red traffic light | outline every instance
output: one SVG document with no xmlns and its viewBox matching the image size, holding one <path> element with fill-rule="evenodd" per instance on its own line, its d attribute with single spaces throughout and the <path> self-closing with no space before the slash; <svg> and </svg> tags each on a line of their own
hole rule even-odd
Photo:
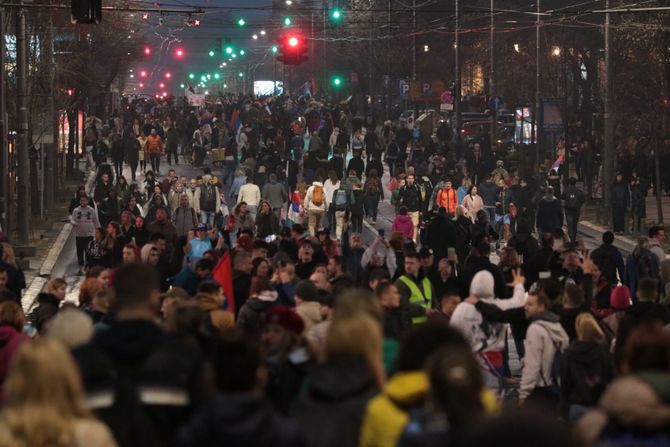
<svg viewBox="0 0 670 447">
<path fill-rule="evenodd" d="M 277 59 L 287 65 L 298 65 L 304 62 L 308 59 L 308 51 L 309 53 L 308 43 L 301 33 L 294 31 L 290 31 L 278 37 L 279 49 L 279 53 Z"/>
<path fill-rule="evenodd" d="M 288 38 L 287 43 L 288 41 L 289 46 L 293 47 L 297 47 L 299 44 L 299 40 L 297 37 L 293 36 L 292 36 Z"/>
<path fill-rule="evenodd" d="M 171 77 L 171 73 L 170 72 L 166 72 L 168 73 L 165 73 L 165 77 L 168 79 L 172 78 Z"/>
<path fill-rule="evenodd" d="M 182 57 L 183 57 L 185 53 L 183 49 L 179 48 L 180 49 L 177 49 L 175 53 L 177 57 L 181 58 Z"/>
<path fill-rule="evenodd" d="M 662 98 L 660 102 L 661 106 L 661 107 L 666 108 L 670 107 L 670 98 L 665 97 L 667 98 Z"/>
<path fill-rule="evenodd" d="M 67 91 L 67 95 L 69 96 L 73 96 L 74 94 L 74 90 L 72 89 L 68 89 Z"/>
<path fill-rule="evenodd" d="M 151 49 L 149 47 L 145 47 L 144 50 L 144 54 L 146 55 L 150 55 L 151 53 Z"/>
<path fill-rule="evenodd" d="M 143 70 L 143 71 L 140 72 L 140 76 L 142 77 L 146 77 L 147 76 L 147 72 Z"/>
</svg>

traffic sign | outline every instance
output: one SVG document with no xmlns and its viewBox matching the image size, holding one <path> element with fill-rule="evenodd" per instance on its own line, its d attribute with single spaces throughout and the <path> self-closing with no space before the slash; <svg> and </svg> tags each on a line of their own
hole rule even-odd
<svg viewBox="0 0 670 447">
<path fill-rule="evenodd" d="M 444 91 L 443 91 L 441 95 L 441 100 L 443 104 L 453 104 L 454 102 L 453 92 L 452 89 L 448 89 Z"/>
<path fill-rule="evenodd" d="M 400 79 L 398 82 L 399 88 L 399 92 L 401 95 L 405 95 L 409 93 L 410 87 L 410 86 L 406 80 Z"/>
<path fill-rule="evenodd" d="M 504 98 L 501 96 L 497 95 L 493 95 L 490 99 L 488 104 L 490 109 L 496 111 L 501 108 L 504 104 Z"/>
</svg>

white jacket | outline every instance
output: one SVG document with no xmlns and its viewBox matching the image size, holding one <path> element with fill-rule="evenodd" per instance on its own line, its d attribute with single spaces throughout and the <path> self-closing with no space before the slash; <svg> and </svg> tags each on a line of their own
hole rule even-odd
<svg viewBox="0 0 670 447">
<path fill-rule="evenodd" d="M 468 341 L 475 352 L 500 352 L 504 349 L 507 324 L 497 323 L 488 323 L 488 336 L 481 327 L 484 322 L 483 317 L 473 304 L 462 302 L 456 308 L 450 320 L 450 325 L 460 330 Z M 513 297 L 509 299 L 482 299 L 483 302 L 495 305 L 504 310 L 520 307 L 524 305 L 527 297 L 523 285 L 517 285 L 514 290 Z"/>
<path fill-rule="evenodd" d="M 566 349 L 569 343 L 569 338 L 560 323 L 557 315 L 547 312 L 534 319 L 528 328 L 524 344 L 525 352 L 519 395 L 520 400 L 526 399 L 535 387 L 553 386 L 552 369 L 557 347 L 562 352 Z"/>
<path fill-rule="evenodd" d="M 313 193 L 315 186 L 321 186 L 323 189 L 323 184 L 319 182 L 314 182 L 313 185 L 308 188 L 303 204 L 305 210 L 309 211 L 310 210 L 318 210 L 327 211 L 329 203 L 327 195 L 324 188 L 323 195 L 323 203 L 319 206 L 313 203 L 312 200 Z"/>
<path fill-rule="evenodd" d="M 252 183 L 247 183 L 240 187 L 237 203 L 238 204 L 244 201 L 247 205 L 258 206 L 260 202 L 261 198 L 261 194 L 260 190 L 258 186 Z"/>
<path fill-rule="evenodd" d="M 329 204 L 332 203 L 334 192 L 340 187 L 340 183 L 339 179 L 336 183 L 333 184 L 331 180 L 327 179 L 323 184 L 324 191 L 326 196 L 326 199 Z"/>
</svg>

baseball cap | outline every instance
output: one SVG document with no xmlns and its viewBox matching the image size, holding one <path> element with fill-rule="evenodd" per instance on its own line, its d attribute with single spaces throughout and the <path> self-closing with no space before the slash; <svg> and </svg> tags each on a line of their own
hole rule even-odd
<svg viewBox="0 0 670 447">
<path fill-rule="evenodd" d="M 432 249 L 424 246 L 419 251 L 419 258 L 423 259 L 427 258 L 431 256 L 434 254 Z"/>
<path fill-rule="evenodd" d="M 201 223 L 197 225 L 196 229 L 199 231 L 206 231 L 207 229 L 207 225 L 203 223 Z"/>
</svg>

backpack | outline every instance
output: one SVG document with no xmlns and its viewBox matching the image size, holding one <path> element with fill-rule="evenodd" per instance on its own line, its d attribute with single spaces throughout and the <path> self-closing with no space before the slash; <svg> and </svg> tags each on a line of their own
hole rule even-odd
<svg viewBox="0 0 670 447">
<path fill-rule="evenodd" d="M 367 194 L 370 196 L 377 196 L 379 193 L 379 185 L 377 180 L 376 179 L 372 181 L 368 181 Z"/>
<path fill-rule="evenodd" d="M 311 200 L 313 204 L 320 207 L 324 202 L 324 194 L 323 187 L 321 186 L 315 185 L 313 189 L 312 196 L 312 200 Z"/>
<path fill-rule="evenodd" d="M 346 191 L 342 189 L 339 189 L 335 191 L 333 198 L 333 204 L 335 208 L 335 211 L 345 211 L 347 206 L 347 195 Z"/>
<path fill-rule="evenodd" d="M 561 361 L 562 353 L 560 344 L 554 341 L 551 337 L 549 330 L 543 326 L 543 329 L 547 332 L 554 347 L 555 351 L 550 370 L 550 374 L 548 378 L 544 376 L 541 366 L 540 369 L 540 377 L 544 386 L 542 387 L 551 394 L 556 396 L 560 396 L 560 389 Z M 546 379 L 550 379 L 552 383 L 549 386 L 549 380 Z"/>
<path fill-rule="evenodd" d="M 398 156 L 400 151 L 397 143 L 393 142 L 388 145 L 386 154 L 386 158 L 389 159 L 396 159 Z"/>
</svg>

